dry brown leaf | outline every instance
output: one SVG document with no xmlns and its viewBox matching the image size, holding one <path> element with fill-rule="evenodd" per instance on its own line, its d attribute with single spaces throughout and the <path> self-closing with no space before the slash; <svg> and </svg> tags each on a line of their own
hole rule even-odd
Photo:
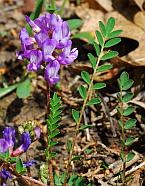
<svg viewBox="0 0 145 186">
<path fill-rule="evenodd" d="M 138 5 L 141 10 L 145 10 L 145 0 L 134 0 L 137 5 Z"/>
<path fill-rule="evenodd" d="M 111 0 L 96 0 L 96 1 L 102 8 L 108 12 L 113 11 L 112 2 Z"/>
<path fill-rule="evenodd" d="M 82 5 L 77 7 L 75 11 L 78 17 L 80 17 L 84 22 L 84 23 L 80 31 L 81 32 L 93 32 L 95 36 L 95 30 L 99 28 L 98 23 L 99 21 L 104 19 L 104 13 L 102 11 L 98 10 L 89 9 L 86 4 L 82 4 Z"/>
<path fill-rule="evenodd" d="M 134 23 L 144 30 L 145 32 L 145 14 L 141 11 L 140 11 L 136 13 L 134 17 Z"/>
</svg>

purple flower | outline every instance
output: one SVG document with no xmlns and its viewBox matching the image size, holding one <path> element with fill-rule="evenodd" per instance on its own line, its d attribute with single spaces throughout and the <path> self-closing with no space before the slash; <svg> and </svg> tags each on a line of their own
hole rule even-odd
<svg viewBox="0 0 145 186">
<path fill-rule="evenodd" d="M 45 69 L 45 73 L 44 74 L 45 78 L 48 82 L 51 85 L 55 84 L 59 81 L 59 77 L 58 73 L 60 68 L 60 65 L 68 65 L 72 63 L 77 57 L 78 56 L 78 52 L 77 48 L 71 49 L 72 43 L 70 39 L 70 30 L 68 25 L 66 21 L 63 21 L 59 15 L 47 13 L 32 21 L 28 16 L 25 16 L 27 22 L 30 26 L 31 27 L 33 32 L 32 35 L 34 37 L 30 37 L 28 33 L 25 28 L 22 29 L 20 33 L 20 37 L 22 48 L 21 46 L 21 51 L 17 52 L 17 55 L 18 59 L 25 59 L 25 58 L 30 62 L 27 66 L 28 71 L 36 71 L 40 69 L 40 68 Z"/>
<path fill-rule="evenodd" d="M 0 153 L 4 153 L 9 149 L 9 145 L 7 141 L 6 140 L 2 138 L 1 140 L 0 138 Z"/>
<path fill-rule="evenodd" d="M 67 65 L 71 64 L 77 57 L 78 55 L 78 50 L 75 48 L 71 50 L 71 44 L 72 44 L 71 40 L 68 40 L 67 42 L 67 46 L 65 47 L 63 51 L 58 58 L 58 62 L 59 60 L 60 64 Z"/>
<path fill-rule="evenodd" d="M 30 62 L 27 66 L 28 71 L 36 71 L 40 68 L 42 61 L 42 52 L 39 50 L 31 50 L 31 52 L 27 55 L 30 61 Z"/>
<path fill-rule="evenodd" d="M 3 132 L 3 137 L 7 142 L 9 145 L 9 147 L 14 147 L 14 145 L 16 138 L 15 129 L 11 127 L 5 127 L 4 131 Z"/>
<path fill-rule="evenodd" d="M 50 85 L 56 84 L 59 80 L 59 77 L 58 72 L 60 68 L 60 65 L 58 61 L 56 60 L 54 60 L 54 61 L 50 63 L 46 66 L 45 73 L 45 78 L 48 82 Z"/>
<path fill-rule="evenodd" d="M 35 22 L 31 20 L 28 16 L 25 16 L 27 22 L 31 27 L 33 31 L 37 33 L 41 31 L 41 28 L 36 24 L 35 23 Z"/>
<path fill-rule="evenodd" d="M 0 171 L 1 185 L 2 186 L 6 186 L 6 183 L 8 179 L 12 179 L 12 177 L 10 173 L 11 172 L 6 171 L 3 167 L 1 171 Z"/>
<path fill-rule="evenodd" d="M 28 161 L 24 163 L 23 162 L 24 167 L 29 167 L 34 165 L 35 163 L 36 165 L 36 160 L 32 160 Z"/>
<path fill-rule="evenodd" d="M 29 132 L 24 132 L 21 137 L 20 141 L 20 145 L 14 152 L 13 150 L 12 156 L 14 157 L 19 155 L 27 151 L 27 150 L 31 143 L 31 140 Z"/>
</svg>

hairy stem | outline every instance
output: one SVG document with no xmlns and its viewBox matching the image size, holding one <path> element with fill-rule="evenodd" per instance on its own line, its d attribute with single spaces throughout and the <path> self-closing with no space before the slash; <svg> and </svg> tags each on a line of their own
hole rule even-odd
<svg viewBox="0 0 145 186">
<path fill-rule="evenodd" d="M 49 175 L 48 184 L 49 186 L 49 179 L 50 181 L 50 186 L 54 186 L 54 181 L 53 172 L 52 161 L 48 159 L 47 161 L 48 165 L 48 171 Z M 47 114 L 46 112 L 47 116 L 47 118 L 50 113 L 50 87 L 48 83 L 47 84 Z M 52 153 L 51 152 L 51 150 L 48 144 L 49 144 L 49 141 L 47 143 L 48 154 Z M 48 139 L 49 135 L 49 131 L 47 131 L 47 139 L 49 140 L 49 137 Z"/>
<path fill-rule="evenodd" d="M 104 47 L 104 43 L 102 47 L 101 46 L 101 51 L 99 56 L 98 57 L 97 61 L 96 66 L 93 73 L 90 84 L 89 85 L 88 91 L 87 92 L 86 99 L 84 100 L 82 108 L 80 112 L 80 116 L 76 126 L 75 133 L 73 139 L 71 152 L 70 152 L 66 168 L 66 176 L 64 182 L 64 186 L 66 186 L 68 176 L 69 172 L 69 168 L 72 158 L 74 152 L 74 148 L 76 144 L 77 140 L 77 134 L 78 134 L 82 119 L 86 106 L 88 100 L 91 92 L 92 90 L 93 83 L 95 75 L 96 75 L 96 71 L 98 68 L 102 55 L 102 54 Z"/>
</svg>

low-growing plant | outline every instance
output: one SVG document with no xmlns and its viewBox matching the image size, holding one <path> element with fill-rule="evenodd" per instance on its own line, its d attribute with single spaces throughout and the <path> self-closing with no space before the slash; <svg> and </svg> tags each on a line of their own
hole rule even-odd
<svg viewBox="0 0 145 186">
<path fill-rule="evenodd" d="M 130 79 L 128 74 L 127 72 L 123 72 L 118 80 L 119 87 L 120 91 L 118 94 L 118 99 L 119 103 L 117 107 L 118 115 L 119 113 L 120 118 L 118 122 L 119 126 L 121 130 L 121 141 L 122 149 L 121 147 L 120 157 L 123 163 L 123 169 L 121 173 L 121 177 L 123 185 L 126 185 L 126 179 L 125 175 L 126 167 L 126 163 L 133 159 L 134 155 L 135 155 L 132 151 L 128 152 L 127 153 L 127 148 L 134 143 L 135 139 L 133 136 L 126 136 L 126 132 L 127 130 L 131 130 L 136 124 L 136 119 L 132 118 L 130 118 L 130 115 L 135 111 L 135 107 L 129 104 L 129 102 L 133 97 L 133 93 L 132 93 L 128 90 L 132 87 L 133 83 L 133 80 Z"/>
<path fill-rule="evenodd" d="M 95 49 L 96 55 L 89 53 L 88 56 L 94 73 L 90 74 L 86 71 L 81 72 L 83 83 L 78 89 L 79 94 L 83 101 L 83 102 L 79 110 L 72 109 L 72 117 L 76 124 L 74 135 L 72 140 L 68 139 L 66 145 L 68 153 L 68 160 L 66 166 L 66 170 L 58 175 L 54 170 L 52 162 L 57 155 L 53 148 L 58 144 L 57 138 L 60 132 L 59 130 L 61 118 L 61 99 L 56 92 L 52 92 L 52 88 L 59 82 L 59 72 L 61 65 L 70 65 L 78 56 L 78 52 L 77 48 L 71 49 L 72 45 L 70 34 L 70 29 L 77 29 L 82 23 L 78 18 L 77 23 L 75 20 L 63 21 L 59 15 L 54 13 L 57 9 L 54 0 L 52 0 L 49 6 L 45 4 L 45 6 L 49 13 L 39 16 L 42 8 L 44 4 L 44 0 L 38 0 L 37 2 L 35 11 L 29 17 L 25 16 L 27 24 L 20 32 L 21 50 L 17 52 L 17 58 L 20 60 L 27 61 L 27 69 L 28 73 L 32 71 L 35 72 L 41 71 L 43 73 L 47 89 L 47 101 L 46 118 L 47 132 L 44 136 L 46 145 L 45 146 L 45 152 L 46 162 L 40 166 L 40 175 L 41 181 L 22 175 L 27 172 L 29 176 L 29 167 L 36 163 L 35 160 L 29 160 L 26 152 L 26 159 L 29 161 L 23 162 L 23 161 L 20 155 L 27 151 L 31 143 L 40 138 L 40 128 L 32 122 L 26 122 L 23 126 L 19 127 L 19 135 L 21 134 L 20 140 L 16 141 L 16 132 L 14 128 L 6 127 L 3 132 L 3 138 L 0 139 L 0 158 L 1 162 L 0 179 L 1 185 L 5 185 L 8 179 L 12 179 L 12 176 L 14 176 L 25 184 L 30 185 L 34 183 L 38 185 L 62 186 L 81 186 L 86 185 L 84 178 L 74 173 L 71 169 L 71 163 L 77 161 L 83 157 L 82 155 L 75 154 L 75 147 L 77 144 L 77 137 L 79 132 L 92 126 L 89 124 L 84 124 L 83 117 L 87 108 L 93 105 L 99 105 L 102 101 L 99 95 L 99 91 L 106 87 L 106 83 L 102 82 L 98 83 L 94 83 L 95 76 L 99 73 L 106 72 L 112 68 L 112 64 L 107 61 L 117 56 L 119 52 L 111 50 L 111 47 L 119 43 L 122 40 L 118 37 L 122 30 L 114 30 L 115 20 L 113 17 L 109 18 L 106 24 L 99 20 L 99 26 L 100 30 L 96 30 L 97 43 L 92 37 L 90 40 Z M 121 175 L 123 185 L 127 184 L 125 175 L 126 167 L 126 162 L 130 161 L 134 156 L 133 152 L 126 152 L 128 146 L 129 146 L 134 142 L 134 138 L 130 136 L 126 138 L 126 131 L 131 129 L 135 126 L 136 120 L 128 118 L 134 111 L 134 107 L 127 104 L 132 99 L 133 95 L 129 90 L 133 84 L 126 72 L 123 72 L 118 80 L 120 91 L 118 94 L 118 99 L 119 103 L 117 109 L 120 118 L 118 122 L 121 130 L 121 144 L 122 144 L 120 156 L 123 163 Z M 27 74 L 23 81 L 15 85 L 12 85 L 11 90 L 7 90 L 3 95 L 17 88 L 17 95 L 21 98 L 26 98 L 30 93 L 30 79 Z M 91 154 L 93 149 L 86 149 L 86 154 Z M 94 186 L 90 182 L 87 186 Z"/>
</svg>

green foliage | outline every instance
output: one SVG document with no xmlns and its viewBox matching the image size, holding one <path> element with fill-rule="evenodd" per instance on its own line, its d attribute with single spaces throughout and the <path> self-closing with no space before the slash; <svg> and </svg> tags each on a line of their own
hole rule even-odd
<svg viewBox="0 0 145 186">
<path fill-rule="evenodd" d="M 97 70 L 95 71 L 98 72 L 104 72 L 110 70 L 113 66 L 113 65 L 108 63 L 108 64 L 103 65 L 99 66 Z"/>
<path fill-rule="evenodd" d="M 134 112 L 135 108 L 136 107 L 130 106 L 129 106 L 124 110 L 123 114 L 124 116 L 128 116 Z"/>
<path fill-rule="evenodd" d="M 94 98 L 93 98 L 89 101 L 87 103 L 88 106 L 99 104 L 101 103 L 101 99 L 98 97 Z"/>
<path fill-rule="evenodd" d="M 75 122 L 77 123 L 79 119 L 79 112 L 74 109 L 72 109 L 72 115 Z"/>
<path fill-rule="evenodd" d="M 42 164 L 40 167 L 40 177 L 42 182 L 46 184 L 47 184 L 48 172 L 48 165 L 46 164 Z"/>
<path fill-rule="evenodd" d="M 133 144 L 135 140 L 135 138 L 130 136 L 126 139 L 125 144 L 125 146 L 129 146 Z"/>
<path fill-rule="evenodd" d="M 16 92 L 18 97 L 21 98 L 25 98 L 29 96 L 30 94 L 31 87 L 31 83 L 29 78 L 27 78 L 27 79 L 23 81 L 18 84 Z"/>
<path fill-rule="evenodd" d="M 126 162 L 128 162 L 132 160 L 134 158 L 135 154 L 133 152 L 129 152 L 127 155 L 126 160 Z"/>
<path fill-rule="evenodd" d="M 16 163 L 16 171 L 20 174 L 24 174 L 22 173 L 26 172 L 26 169 L 23 165 L 23 163 L 21 159 L 19 158 L 17 158 Z"/>
<path fill-rule="evenodd" d="M 93 86 L 93 90 L 97 90 L 102 89 L 106 87 L 106 84 L 104 83 L 97 83 Z"/>
<path fill-rule="evenodd" d="M 107 22 L 106 27 L 106 36 L 107 36 L 111 33 L 114 28 L 115 24 L 115 19 L 112 17 L 110 17 Z"/>
<path fill-rule="evenodd" d="M 121 39 L 119 38 L 114 38 L 112 39 L 111 39 L 106 42 L 104 47 L 106 48 L 111 47 L 119 43 L 120 41 L 121 43 Z"/>
<path fill-rule="evenodd" d="M 50 151 L 52 150 L 50 150 L 53 146 L 57 145 L 57 141 L 53 141 L 53 138 L 57 137 L 59 133 L 60 133 L 58 129 L 59 125 L 59 122 L 61 118 L 60 116 L 61 112 L 60 106 L 61 108 L 60 99 L 55 92 L 54 94 L 50 101 L 50 113 L 47 120 L 48 136 L 48 147 L 45 152 L 47 160 L 49 160 L 56 156 L 56 153 Z"/>
<path fill-rule="evenodd" d="M 96 36 L 100 45 L 103 46 L 104 45 L 104 41 L 102 36 L 100 32 L 100 31 L 97 30 L 96 32 Z"/>
<path fill-rule="evenodd" d="M 117 112 L 118 112 L 120 116 L 120 121 L 119 119 L 118 123 L 121 129 L 121 141 L 122 147 L 120 155 L 120 157 L 123 163 L 123 170 L 121 173 L 122 176 L 121 177 L 123 183 L 126 183 L 127 181 L 126 176 L 125 178 L 126 163 L 133 159 L 134 155 L 134 153 L 132 152 L 128 152 L 130 153 L 126 154 L 126 149 L 135 142 L 135 138 L 131 136 L 126 137 L 126 134 L 127 130 L 133 129 L 134 126 L 135 128 L 136 123 L 136 119 L 130 118 L 128 118 L 135 110 L 135 107 L 132 106 L 127 103 L 133 98 L 133 94 L 130 92 L 126 92 L 132 87 L 133 83 L 133 80 L 129 79 L 129 76 L 127 72 L 122 72 L 118 80 L 119 88 L 120 88 L 120 92 L 118 95 L 118 99 L 119 103 L 117 107 Z M 125 116 L 126 117 L 127 117 L 127 122 L 126 120 Z M 122 94 L 125 92 L 125 95 Z"/>
<path fill-rule="evenodd" d="M 93 42 L 94 47 L 97 55 L 98 57 L 100 54 L 100 49 L 99 45 L 95 42 Z M 90 59 L 90 61 L 91 61 L 91 60 Z M 96 65 L 95 64 L 95 66 L 96 66 Z"/>
<path fill-rule="evenodd" d="M 88 53 L 88 57 L 91 63 L 93 69 L 95 69 L 96 65 L 96 58 L 92 55 L 94 54 Z"/>
<path fill-rule="evenodd" d="M 127 72 L 123 72 L 120 77 L 118 83 L 119 81 L 119 85 L 122 90 L 127 90 L 131 88 L 133 84 L 133 80 L 129 79 L 129 76 Z"/>
<path fill-rule="evenodd" d="M 9 86 L 4 88 L 0 88 L 0 98 L 1 98 L 6 95 L 10 93 L 17 88 L 18 84 L 13 84 L 15 85 L 11 85 Z"/>
<path fill-rule="evenodd" d="M 84 101 L 86 98 L 87 93 L 85 92 L 87 92 L 85 87 L 82 85 L 79 87 L 79 92 L 81 96 L 83 99 Z"/>
<path fill-rule="evenodd" d="M 116 37 L 122 33 L 122 30 L 114 30 L 116 31 L 112 31 L 109 35 L 108 33 L 108 39 L 111 39 Z"/>
<path fill-rule="evenodd" d="M 71 31 L 81 27 L 83 23 L 84 22 L 80 19 L 69 19 L 71 20 L 67 20 L 67 22 Z"/>
<path fill-rule="evenodd" d="M 84 71 L 82 71 L 81 74 L 82 79 L 88 84 L 90 84 L 90 76 L 88 72 Z"/>
<path fill-rule="evenodd" d="M 133 118 L 130 119 L 127 121 L 125 123 L 124 129 L 128 130 L 126 129 L 133 129 L 131 128 L 135 127 L 136 123 L 136 119 L 131 119 Z"/>
<path fill-rule="evenodd" d="M 116 51 L 108 51 L 108 52 L 104 54 L 101 58 L 101 60 L 105 61 L 113 58 L 117 56 L 118 54 L 118 52 Z"/>
<path fill-rule="evenodd" d="M 105 36 L 106 38 L 106 29 L 104 23 L 101 21 L 99 21 L 99 25 L 101 32 L 104 38 Z"/>
</svg>

